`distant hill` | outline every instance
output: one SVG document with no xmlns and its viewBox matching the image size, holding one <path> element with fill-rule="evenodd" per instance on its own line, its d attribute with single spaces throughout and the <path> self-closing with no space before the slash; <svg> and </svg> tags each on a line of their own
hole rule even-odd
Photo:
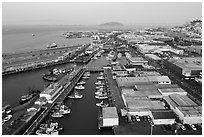
<svg viewBox="0 0 204 137">
<path fill-rule="evenodd" d="M 100 25 L 101 26 L 122 26 L 124 25 L 118 22 L 108 22 Z"/>
</svg>

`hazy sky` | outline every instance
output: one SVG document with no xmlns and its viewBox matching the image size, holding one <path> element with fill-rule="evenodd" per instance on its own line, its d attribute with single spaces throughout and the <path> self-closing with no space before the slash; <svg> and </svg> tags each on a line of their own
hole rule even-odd
<svg viewBox="0 0 204 137">
<path fill-rule="evenodd" d="M 69 3 L 61 2 L 49 2 L 24 3 L 20 2 L 12 3 L 11 2 L 7 3 L 4 2 L 2 5 L 2 24 L 5 25 L 87 25 L 98 24 L 115 21 L 130 25 L 145 24 L 182 24 L 188 21 L 195 19 L 202 19 L 202 3 L 194 3 L 190 2 L 182 3 L 173 2 L 169 3 L 152 3 L 126 2 L 127 3 L 118 2 L 108 3 L 110 2 L 102 3 L 97 2 L 95 3 L 81 2 L 75 3 L 67 2 Z"/>
</svg>

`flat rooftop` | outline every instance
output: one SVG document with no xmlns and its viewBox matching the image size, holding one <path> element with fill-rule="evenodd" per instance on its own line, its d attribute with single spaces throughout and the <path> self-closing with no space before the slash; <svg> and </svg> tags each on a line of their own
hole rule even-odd
<svg viewBox="0 0 204 137">
<path fill-rule="evenodd" d="M 138 99 L 130 96 L 126 96 L 124 95 L 126 103 L 127 103 L 128 108 L 143 109 L 147 109 L 151 110 L 154 109 L 152 110 L 157 109 L 165 109 L 164 106 L 164 104 L 162 102 L 148 99 Z"/>
<path fill-rule="evenodd" d="M 141 90 L 135 91 L 132 89 L 122 89 L 122 94 L 126 95 L 124 96 L 140 97 L 144 97 L 145 96 L 150 98 L 152 96 L 161 96 L 162 97 L 161 93 L 156 89 L 146 90 Z"/>
<path fill-rule="evenodd" d="M 161 92 L 166 93 L 171 93 L 169 92 L 173 93 L 176 92 L 174 93 L 183 92 L 188 93 L 186 91 L 181 88 L 162 88 L 164 89 L 159 89 Z"/>
<path fill-rule="evenodd" d="M 177 59 L 173 59 L 169 60 L 170 62 L 180 67 L 181 68 L 185 68 L 198 70 L 202 70 L 202 57 L 192 57 L 194 58 L 189 58 Z"/>
<path fill-rule="evenodd" d="M 187 107 L 198 106 L 195 102 L 191 100 L 188 96 L 184 95 L 183 95 L 174 94 L 170 95 L 166 97 L 164 97 L 165 100 L 174 107 Z"/>
<path fill-rule="evenodd" d="M 174 115 L 173 111 L 169 110 L 161 111 L 162 110 L 156 111 L 158 110 L 154 111 L 155 110 L 151 111 L 154 119 L 175 119 L 175 115 Z"/>
<path fill-rule="evenodd" d="M 116 107 L 104 107 L 106 108 L 102 108 L 102 115 L 104 119 L 109 118 L 118 118 L 118 115 Z"/>
</svg>

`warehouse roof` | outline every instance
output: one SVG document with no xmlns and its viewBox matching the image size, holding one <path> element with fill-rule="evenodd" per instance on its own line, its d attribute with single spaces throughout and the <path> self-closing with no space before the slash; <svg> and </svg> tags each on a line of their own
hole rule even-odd
<svg viewBox="0 0 204 137">
<path fill-rule="evenodd" d="M 202 57 L 192 57 L 194 58 L 189 58 L 177 59 L 173 59 L 169 60 L 170 62 L 182 68 L 185 68 L 198 70 L 202 70 Z"/>
<path fill-rule="evenodd" d="M 150 98 L 152 97 L 150 96 L 155 96 L 162 97 L 161 93 L 156 89 L 146 90 L 144 90 L 140 91 L 142 90 L 135 91 L 132 89 L 122 89 L 122 94 L 124 94 L 126 96 L 138 97 L 142 97 L 146 96 Z"/>
<path fill-rule="evenodd" d="M 187 107 L 188 106 L 189 107 L 194 106 L 198 106 L 196 103 L 191 100 L 188 96 L 184 95 L 173 94 L 171 95 L 167 96 L 169 97 L 164 97 L 165 100 L 174 107 Z"/>
<path fill-rule="evenodd" d="M 151 109 L 165 109 L 163 103 L 159 101 L 153 101 L 149 99 L 137 99 L 133 97 L 129 96 L 125 96 L 125 99 L 128 106 L 128 108 L 136 108 Z"/>
<path fill-rule="evenodd" d="M 154 86 L 156 86 L 156 87 L 160 89 L 171 88 L 178 88 L 180 87 L 176 84 L 159 84 Z"/>
<path fill-rule="evenodd" d="M 198 106 L 194 107 L 178 107 L 179 110 L 183 113 L 185 117 L 200 116 L 202 116 L 202 106 Z"/>
<path fill-rule="evenodd" d="M 104 107 L 106 108 L 102 108 L 102 114 L 103 118 L 118 118 L 118 114 L 116 108 L 117 107 Z"/>
<path fill-rule="evenodd" d="M 162 88 L 164 89 L 159 89 L 161 92 L 166 93 L 172 92 L 172 93 L 185 92 L 186 94 L 186 91 L 181 88 Z"/>
<path fill-rule="evenodd" d="M 151 111 L 154 119 L 175 119 L 175 116 L 173 112 L 174 111 L 168 110 L 163 111 L 165 110 L 160 111 L 162 110 L 157 111 L 159 110 L 153 111 L 155 110 Z"/>
</svg>

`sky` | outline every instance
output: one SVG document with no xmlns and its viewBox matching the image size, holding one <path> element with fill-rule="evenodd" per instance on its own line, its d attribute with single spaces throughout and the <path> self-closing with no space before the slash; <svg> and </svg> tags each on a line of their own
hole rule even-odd
<svg viewBox="0 0 204 137">
<path fill-rule="evenodd" d="M 2 2 L 2 25 L 97 25 L 108 22 L 119 22 L 125 25 L 136 25 L 140 24 L 155 25 L 168 25 L 183 24 L 192 20 L 197 19 L 202 19 L 202 2 L 197 2 L 194 3 L 190 2 L 163 2 L 165 3 L 157 2 L 152 3 L 148 2 L 140 3 L 142 2 L 95 2 L 79 2 L 75 3 L 71 2 L 24 2 Z"/>
</svg>

